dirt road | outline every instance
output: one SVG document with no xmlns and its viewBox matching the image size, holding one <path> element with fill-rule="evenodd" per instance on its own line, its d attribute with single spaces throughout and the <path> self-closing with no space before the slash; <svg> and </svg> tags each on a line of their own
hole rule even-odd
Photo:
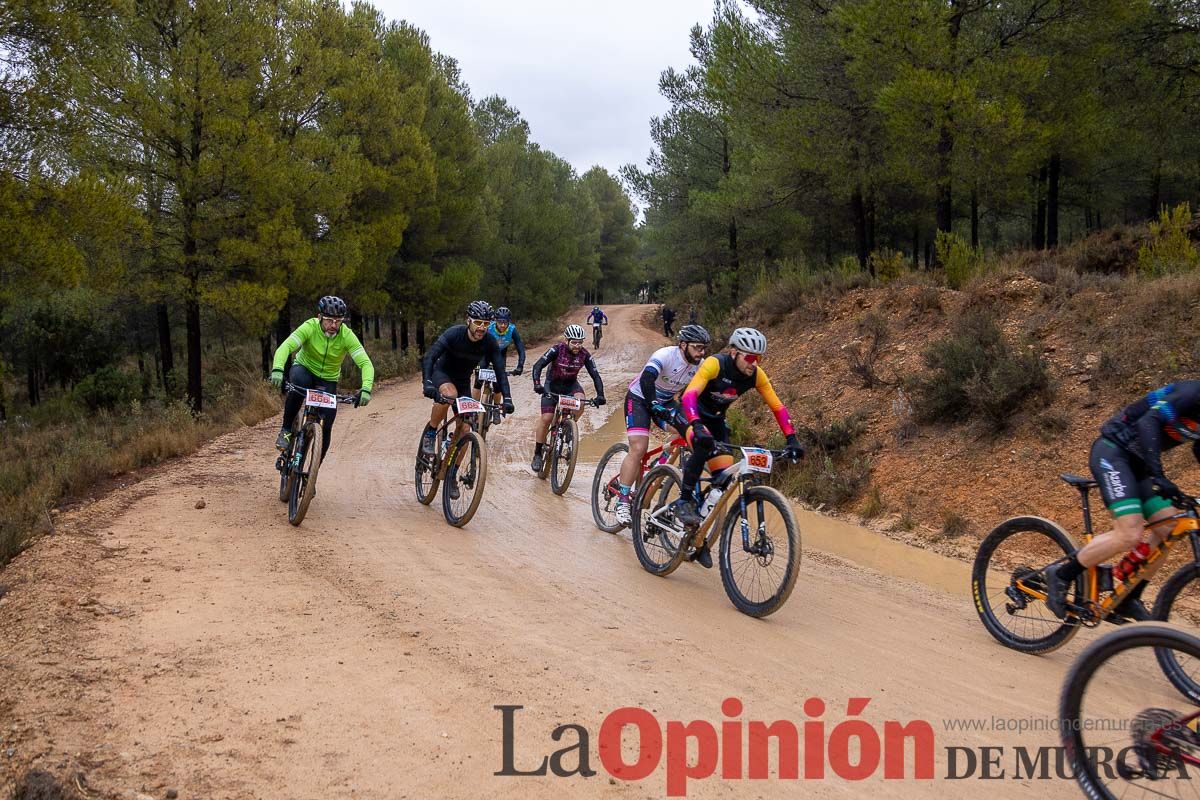
<svg viewBox="0 0 1200 800">
<path fill-rule="evenodd" d="M 861 796 L 1074 797 L 1074 783 L 1014 779 L 1013 746 L 1056 745 L 1054 732 L 947 731 L 946 719 L 1052 719 L 1063 672 L 1089 635 L 1047 658 L 1020 656 L 994 644 L 975 619 L 962 566 L 896 550 L 872 551 L 869 571 L 817 548 L 847 552 L 836 527 L 808 514 L 800 520 L 807 550 L 796 590 L 784 610 L 762 622 L 741 615 L 727 602 L 717 573 L 687 564 L 666 581 L 641 571 L 627 536 L 609 536 L 594 529 L 586 500 L 593 469 L 582 461 L 568 496 L 558 499 L 528 471 L 534 398 L 527 375 L 513 380 L 519 413 L 489 436 L 491 473 L 480 512 L 462 531 L 446 526 L 438 506 L 420 507 L 412 490 L 413 449 L 429 407 L 414 380 L 379 390 L 369 409 L 341 411 L 313 506 L 301 529 L 290 527 L 276 493 L 272 446 L 278 419 L 233 434 L 57 521 L 57 530 L 0 574 L 10 591 L 0 602 L 0 797 L 28 765 L 80 779 L 94 797 L 163 797 L 172 788 L 183 798 L 662 797 L 667 791 L 665 763 L 640 781 L 613 780 L 600 761 L 598 739 L 606 714 L 624 706 L 643 707 L 660 722 L 706 720 L 721 730 L 723 699 L 739 698 L 742 720 L 824 721 L 826 739 L 847 716 L 848 698 L 870 698 L 859 717 L 881 732 L 885 721 L 928 720 L 935 737 L 935 778 L 915 781 L 911 745 L 904 780 L 884 779 L 882 766 L 864 781 L 809 777 L 800 781 L 709 778 L 687 782 L 688 796 Z M 614 410 L 631 375 L 664 340 L 642 324 L 646 307 L 608 308 L 612 321 L 597 357 Z M 501 705 L 513 706 L 514 768 L 531 771 L 551 752 L 577 743 L 579 729 L 550 734 L 561 723 L 585 728 L 593 777 L 496 777 L 504 765 Z M 948 747 L 1006 746 L 1006 779 L 946 781 Z M 823 699 L 825 712 L 805 713 L 809 698 Z M 583 430 L 598 428 L 604 414 L 592 412 Z M 567 770 L 579 763 L 575 751 L 562 759 Z M 625 758 L 637 758 L 627 731 Z"/>
</svg>

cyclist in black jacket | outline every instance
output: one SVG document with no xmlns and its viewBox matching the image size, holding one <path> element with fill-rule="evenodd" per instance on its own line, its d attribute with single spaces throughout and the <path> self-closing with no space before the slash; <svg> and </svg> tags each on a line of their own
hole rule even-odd
<svg viewBox="0 0 1200 800">
<path fill-rule="evenodd" d="M 498 387 L 503 399 L 503 412 L 511 415 L 514 411 L 509 385 L 497 341 L 487 330 L 494 314 L 491 306 L 481 299 L 468 304 L 466 323 L 454 326 L 446 330 L 426 353 L 422 362 L 423 394 L 434 401 L 430 420 L 423 433 L 422 450 L 426 455 L 434 455 L 436 430 L 446 418 L 450 404 L 458 396 L 471 397 L 471 372 L 484 360 L 489 361 L 496 373 Z"/>
<path fill-rule="evenodd" d="M 1147 521 L 1154 523 L 1167 519 L 1175 513 L 1172 501 L 1183 495 L 1178 487 L 1164 475 L 1161 453 L 1190 441 L 1194 457 L 1200 461 L 1200 381 L 1183 381 L 1160 387 L 1124 409 L 1105 423 L 1092 447 L 1089 463 L 1106 506 L 1114 517 L 1114 529 L 1098 536 L 1063 560 L 1050 565 L 1044 571 L 1047 587 L 1047 607 L 1060 618 L 1065 614 L 1067 589 L 1083 571 L 1132 549 L 1142 542 Z M 1151 537 L 1156 545 L 1170 532 L 1153 528 Z"/>
</svg>

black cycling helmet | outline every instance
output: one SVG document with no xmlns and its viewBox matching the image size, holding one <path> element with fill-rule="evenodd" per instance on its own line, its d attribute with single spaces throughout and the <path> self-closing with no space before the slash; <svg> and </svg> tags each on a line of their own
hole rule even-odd
<svg viewBox="0 0 1200 800">
<path fill-rule="evenodd" d="M 512 314 L 509 308 L 501 306 L 495 310 L 495 319 L 499 321 L 511 321 L 512 317 Z"/>
<path fill-rule="evenodd" d="M 317 307 L 318 313 L 324 316 L 343 318 L 348 316 L 348 306 L 341 298 L 334 296 L 324 296 L 318 302 Z"/>
<path fill-rule="evenodd" d="M 686 324 L 678 331 L 678 339 L 680 343 L 692 343 L 711 344 L 711 337 L 705 328 L 696 324 Z"/>
<path fill-rule="evenodd" d="M 472 319 L 483 320 L 493 320 L 495 316 L 495 312 L 490 304 L 482 300 L 471 301 L 467 308 L 467 317 Z"/>
</svg>

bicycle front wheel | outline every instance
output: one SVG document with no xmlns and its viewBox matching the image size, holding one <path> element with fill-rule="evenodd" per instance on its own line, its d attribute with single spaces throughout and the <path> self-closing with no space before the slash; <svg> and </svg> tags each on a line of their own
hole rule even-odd
<svg viewBox="0 0 1200 800">
<path fill-rule="evenodd" d="M 632 540 L 638 560 L 646 571 L 665 577 L 677 569 L 685 557 L 685 543 L 689 533 L 669 509 L 669 505 L 681 497 L 681 475 L 677 469 L 668 465 L 658 465 L 645 474 L 632 502 Z"/>
<path fill-rule="evenodd" d="M 301 525 L 313 497 L 322 455 L 323 431 L 320 422 L 305 423 L 302 429 L 302 439 L 298 445 L 303 451 L 298 472 L 294 475 L 288 505 L 290 523 L 295 526 Z"/>
<path fill-rule="evenodd" d="M 591 507 L 594 521 L 597 527 L 608 533 L 616 533 L 625 526 L 615 518 L 615 505 L 619 497 L 619 489 L 618 485 L 620 468 L 624 458 L 629 449 L 627 443 L 622 442 L 612 445 L 604 454 L 597 465 L 593 478 L 591 494 Z"/>
<path fill-rule="evenodd" d="M 575 468 L 577 456 L 577 426 L 574 419 L 568 418 L 561 423 L 554 445 L 554 451 L 550 454 L 552 462 L 550 476 L 552 491 L 557 495 L 561 495 L 566 492 L 570 484 Z"/>
<path fill-rule="evenodd" d="M 726 593 L 738 611 L 754 617 L 766 617 L 781 608 L 790 595 L 796 582 L 801 555 L 799 528 L 787 500 L 775 489 L 764 486 L 755 486 L 744 490 L 745 516 L 741 511 L 741 503 L 728 506 L 720 543 L 720 572 Z"/>
<path fill-rule="evenodd" d="M 1160 591 L 1155 602 L 1153 615 L 1156 620 L 1167 622 L 1193 635 L 1200 633 L 1200 564 L 1194 563 L 1187 564 L 1171 575 Z M 1200 705 L 1200 678 L 1177 660 L 1172 650 L 1166 648 L 1155 651 L 1159 665 L 1170 682 L 1193 703 Z"/>
<path fill-rule="evenodd" d="M 1039 598 L 1022 590 L 1021 585 L 1045 592 L 1040 569 L 1074 551 L 1074 545 L 1069 536 L 1051 521 L 1037 517 L 1016 517 L 1003 522 L 984 539 L 975 558 L 972 573 L 972 591 L 977 612 L 985 628 L 1000 643 L 1018 651 L 1035 654 L 1047 653 L 1059 648 L 1075 635 L 1079 626 L 1058 619 Z M 1068 603 L 1078 603 L 1083 594 L 1083 575 L 1068 592 Z"/>
<path fill-rule="evenodd" d="M 1194 777 L 1200 766 L 1200 738 L 1195 729 L 1200 707 L 1159 675 L 1155 663 L 1165 651 L 1192 676 L 1200 672 L 1200 639 L 1184 631 L 1154 623 L 1136 623 L 1108 634 L 1089 645 L 1077 659 L 1066 676 L 1059 703 L 1059 730 L 1071 770 L 1087 797 L 1108 799 L 1146 796 L 1176 798 L 1195 797 Z"/>
<path fill-rule="evenodd" d="M 447 522 L 456 527 L 461 527 L 468 523 L 476 512 L 483 494 L 487 473 L 487 452 L 482 438 L 476 431 L 467 431 L 455 446 L 445 477 L 445 485 L 442 490 L 443 510 Z"/>
</svg>

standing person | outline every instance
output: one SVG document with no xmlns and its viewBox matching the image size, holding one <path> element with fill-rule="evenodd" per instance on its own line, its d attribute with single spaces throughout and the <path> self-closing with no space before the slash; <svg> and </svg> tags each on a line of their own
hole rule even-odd
<svg viewBox="0 0 1200 800">
<path fill-rule="evenodd" d="M 497 340 L 487 330 L 494 316 L 493 308 L 485 301 L 477 300 L 468 304 L 466 323 L 447 328 L 427 352 L 422 360 L 423 394 L 434 402 L 429 420 L 423 432 L 422 451 L 425 456 L 435 456 L 436 430 L 445 420 L 455 397 L 470 397 L 472 373 L 483 359 L 493 367 L 497 377 L 497 384 L 502 400 L 503 411 L 506 415 L 514 412 L 509 383 L 503 365 Z M 455 432 L 456 438 L 466 428 L 466 421 L 460 421 Z"/>
<path fill-rule="evenodd" d="M 661 309 L 661 313 L 663 324 L 664 335 L 668 337 L 673 336 L 673 324 L 675 317 L 675 311 L 668 306 L 664 304 Z"/>
<path fill-rule="evenodd" d="M 373 365 L 362 344 L 345 322 L 348 315 L 348 306 L 340 297 L 324 296 L 317 304 L 318 315 L 301 324 L 275 351 L 270 381 L 277 388 L 281 388 L 284 380 L 284 366 L 290 353 L 299 352 L 288 374 L 288 380 L 298 387 L 318 389 L 335 394 L 343 360 L 348 355 L 360 369 L 363 382 L 356 406 L 365 406 L 370 402 L 374 376 Z M 277 449 L 286 450 L 291 446 L 292 424 L 304 401 L 302 394 L 289 392 L 286 398 L 281 429 L 276 442 Z M 337 407 L 319 410 L 323 430 L 322 461 L 331 445 L 331 431 L 337 411 Z"/>
<path fill-rule="evenodd" d="M 663 419 L 678 419 L 680 408 L 675 396 L 688 385 L 708 351 L 711 341 L 709 333 L 701 326 L 686 325 L 680 329 L 677 346 L 663 347 L 653 353 L 638 377 L 628 385 L 625 404 L 628 450 L 621 464 L 618 479 L 618 497 L 614 511 L 617 521 L 628 526 L 631 521 L 630 496 L 648 446 L 651 425 L 656 422 L 664 428 Z M 677 429 L 682 437 L 686 435 L 686 429 Z"/>
<path fill-rule="evenodd" d="M 694 304 L 689 304 L 689 311 L 688 324 L 697 324 L 697 312 Z"/>
<path fill-rule="evenodd" d="M 602 380 L 590 353 L 584 347 L 584 329 L 576 324 L 571 324 L 564 330 L 564 340 L 554 345 L 533 364 L 532 373 L 535 394 L 543 395 L 541 402 L 541 415 L 535 430 L 535 447 L 531 468 L 534 473 L 540 473 L 545 455 L 545 440 L 554 416 L 557 400 L 548 394 L 546 390 L 553 394 L 570 395 L 581 398 L 585 395 L 578 379 L 579 370 L 586 369 L 595 387 L 595 402 L 598 406 L 606 403 Z M 543 386 L 540 373 L 548 366 L 547 386 Z M 584 412 L 581 407 L 573 414 L 577 420 Z"/>
<path fill-rule="evenodd" d="M 1066 596 L 1069 588 L 1082 572 L 1127 551 L 1145 547 L 1146 525 L 1165 522 L 1176 514 L 1172 501 L 1183 495 L 1178 487 L 1166 477 L 1161 458 L 1161 453 L 1190 441 L 1195 459 L 1200 461 L 1200 381 L 1182 381 L 1158 388 L 1122 410 L 1105 422 L 1091 448 L 1089 464 L 1106 507 L 1115 519 L 1113 529 L 1097 536 L 1081 548 L 1044 569 L 1047 591 L 1046 605 L 1059 619 L 1066 615 Z M 1150 536 L 1156 546 L 1169 534 L 1169 526 L 1151 527 Z"/>
</svg>

